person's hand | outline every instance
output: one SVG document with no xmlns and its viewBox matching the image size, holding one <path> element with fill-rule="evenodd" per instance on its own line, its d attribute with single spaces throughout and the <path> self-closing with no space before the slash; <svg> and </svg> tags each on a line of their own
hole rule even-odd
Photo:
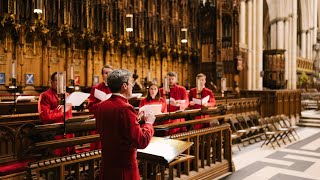
<svg viewBox="0 0 320 180">
<path fill-rule="evenodd" d="M 71 109 L 72 111 L 72 104 L 70 103 L 66 103 L 66 112 L 70 110 Z"/>
<path fill-rule="evenodd" d="M 202 103 L 202 106 L 207 107 L 208 105 L 208 103 L 204 103 L 203 105 Z"/>
<path fill-rule="evenodd" d="M 155 121 L 155 114 L 154 116 L 153 112 L 144 112 L 144 117 L 145 123 L 147 123 L 153 125 L 153 124 Z"/>
<path fill-rule="evenodd" d="M 70 110 L 71 108 L 72 110 L 72 104 L 71 103 L 67 103 L 66 106 L 66 112 Z M 59 105 L 57 108 L 59 111 L 63 113 L 64 111 L 64 105 Z"/>
<path fill-rule="evenodd" d="M 195 104 L 195 102 L 191 101 L 189 102 L 190 106 L 194 106 Z"/>
</svg>

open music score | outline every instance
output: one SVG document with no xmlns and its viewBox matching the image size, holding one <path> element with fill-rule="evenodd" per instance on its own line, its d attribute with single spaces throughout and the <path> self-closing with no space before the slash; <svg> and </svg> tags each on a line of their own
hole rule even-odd
<svg viewBox="0 0 320 180">
<path fill-rule="evenodd" d="M 174 160 L 174 159 L 186 150 L 193 145 L 193 142 L 188 142 L 179 140 L 164 138 L 156 137 L 152 137 L 150 144 L 144 149 L 138 149 L 138 158 L 139 158 L 156 161 L 162 164 L 167 164 Z"/>
</svg>

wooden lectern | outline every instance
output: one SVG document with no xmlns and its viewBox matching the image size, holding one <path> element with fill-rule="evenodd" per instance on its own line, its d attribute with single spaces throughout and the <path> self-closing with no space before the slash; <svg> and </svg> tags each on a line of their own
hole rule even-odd
<svg viewBox="0 0 320 180">
<path fill-rule="evenodd" d="M 143 179 L 147 179 L 147 164 L 150 165 L 152 170 L 151 179 L 157 179 L 156 176 L 161 172 L 161 179 L 164 179 L 164 172 L 167 166 L 169 169 L 169 179 L 173 178 L 173 166 L 176 165 L 180 167 L 180 168 L 177 168 L 181 171 L 181 163 L 185 163 L 185 170 L 189 169 L 189 160 L 193 159 L 194 156 L 183 154 L 187 149 L 193 145 L 193 142 L 188 142 L 179 140 L 171 139 L 156 137 L 152 137 L 150 144 L 144 149 L 138 149 L 138 154 L 137 152 L 138 159 L 143 161 L 144 167 L 144 171 L 143 169 L 144 175 L 142 173 Z"/>
</svg>

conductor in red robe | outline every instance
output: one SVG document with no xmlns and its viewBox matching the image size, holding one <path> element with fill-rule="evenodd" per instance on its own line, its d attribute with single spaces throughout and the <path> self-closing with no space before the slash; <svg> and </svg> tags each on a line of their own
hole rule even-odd
<svg viewBox="0 0 320 180">
<path fill-rule="evenodd" d="M 111 180 L 136 180 L 140 179 L 138 167 L 136 157 L 137 159 L 137 149 L 143 149 L 149 144 L 154 132 L 153 125 L 155 117 L 151 112 L 145 113 L 144 116 L 145 124 L 140 126 L 137 119 L 136 113 L 133 106 L 129 104 L 127 98 L 131 97 L 132 93 L 132 89 L 134 84 L 129 71 L 120 69 L 111 72 L 108 76 L 108 85 L 113 95 L 108 100 L 101 102 L 96 111 L 96 123 L 98 134 L 99 132 L 102 145 L 102 158 L 99 178 L 102 180 L 110 179 Z"/>
<path fill-rule="evenodd" d="M 95 97 L 95 91 L 98 90 L 103 92 L 107 94 L 110 94 L 111 92 L 109 87 L 107 83 L 108 74 L 112 72 L 113 70 L 112 66 L 108 65 L 102 66 L 101 73 L 103 77 L 103 82 L 100 83 L 92 87 L 89 98 L 88 99 L 88 106 L 89 112 L 94 113 L 95 113 L 96 110 L 101 100 Z M 90 150 L 101 149 L 101 142 L 95 142 L 90 144 Z M 96 134 L 96 130 L 92 131 L 89 133 L 92 135 Z"/>
<path fill-rule="evenodd" d="M 168 72 L 167 74 L 169 83 L 170 93 L 170 104 L 167 103 L 167 106 L 168 112 L 174 112 L 180 110 L 185 110 L 188 106 L 189 102 L 187 93 L 186 88 L 177 84 L 177 74 L 174 72 Z M 174 134 L 179 133 L 182 129 L 182 131 L 186 131 L 186 129 L 184 128 L 175 128 L 169 130 L 169 134 Z M 179 118 L 181 119 L 177 119 L 165 121 L 162 123 L 165 124 L 177 122 L 183 122 L 186 120 L 183 118 Z M 163 88 L 160 88 L 160 96 L 166 98 L 166 93 Z M 171 100 L 172 97 L 175 100 Z"/>
<path fill-rule="evenodd" d="M 43 124 L 64 123 L 64 112 L 63 114 L 64 109 L 63 105 L 59 105 L 59 98 L 57 94 L 57 72 L 56 72 L 51 75 L 51 88 L 41 94 L 39 98 L 38 105 L 38 110 L 40 118 L 40 119 L 43 123 Z M 74 146 L 71 147 L 56 149 L 52 153 L 58 156 L 62 156 L 74 153 Z M 66 104 L 66 120 L 72 117 L 72 105 L 70 104 Z M 63 135 L 58 135 L 54 137 L 56 138 L 54 139 L 64 139 Z M 66 138 L 70 138 L 74 137 L 74 134 L 66 134 Z"/>
<path fill-rule="evenodd" d="M 214 107 L 216 103 L 216 101 L 214 97 L 213 92 L 209 89 L 205 87 L 206 79 L 206 75 L 205 75 L 201 73 L 197 75 L 197 87 L 190 90 L 189 95 L 190 102 L 189 103 L 190 108 L 195 109 L 199 109 L 205 107 Z M 201 104 L 196 104 L 193 100 L 193 98 L 199 99 L 203 100 L 202 99 L 206 97 L 209 96 L 209 101 L 205 103 Z M 208 124 L 196 124 L 195 126 L 194 124 L 194 129 L 198 129 L 202 128 L 207 127 L 210 125 Z M 195 119 L 199 119 L 204 118 L 209 116 L 207 115 L 203 115 L 201 116 L 196 116 Z"/>
</svg>

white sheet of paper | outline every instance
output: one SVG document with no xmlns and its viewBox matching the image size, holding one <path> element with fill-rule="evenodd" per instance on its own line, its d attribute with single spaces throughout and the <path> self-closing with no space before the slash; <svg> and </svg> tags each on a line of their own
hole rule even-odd
<svg viewBox="0 0 320 180">
<path fill-rule="evenodd" d="M 18 96 L 16 100 L 16 102 L 23 101 L 30 101 L 35 99 L 35 96 Z"/>
<path fill-rule="evenodd" d="M 171 102 L 175 101 L 175 99 L 171 97 L 170 96 L 170 100 Z M 169 99 L 166 99 L 166 103 L 169 104 Z"/>
<path fill-rule="evenodd" d="M 111 94 L 106 94 L 106 93 L 100 90 L 96 89 L 95 88 L 94 97 L 95 97 L 101 101 L 104 101 L 110 98 L 112 94 L 110 93 Z"/>
<path fill-rule="evenodd" d="M 192 98 L 192 101 L 196 104 L 200 105 L 208 103 L 208 102 L 210 98 L 209 94 L 208 96 L 207 96 L 202 99 Z"/>
<path fill-rule="evenodd" d="M 186 102 L 186 100 L 175 100 L 174 98 L 170 97 L 170 102 L 171 100 L 170 104 L 172 105 L 172 101 L 173 102 L 177 101 L 178 104 L 182 104 Z M 169 99 L 166 99 L 166 103 L 169 104 Z M 181 105 L 176 106 L 178 107 Z"/>
<path fill-rule="evenodd" d="M 142 93 L 132 93 L 131 98 L 140 98 L 142 95 Z"/>
<path fill-rule="evenodd" d="M 73 107 L 74 106 L 80 106 L 90 95 L 89 93 L 77 92 L 73 92 L 73 93 L 69 95 L 66 99 L 66 103 L 71 103 Z"/>
<path fill-rule="evenodd" d="M 152 112 L 155 114 L 153 115 L 161 114 L 162 104 L 149 104 L 151 105 L 146 105 L 140 108 L 139 107 L 139 112 L 144 111 L 145 113 Z"/>
</svg>

